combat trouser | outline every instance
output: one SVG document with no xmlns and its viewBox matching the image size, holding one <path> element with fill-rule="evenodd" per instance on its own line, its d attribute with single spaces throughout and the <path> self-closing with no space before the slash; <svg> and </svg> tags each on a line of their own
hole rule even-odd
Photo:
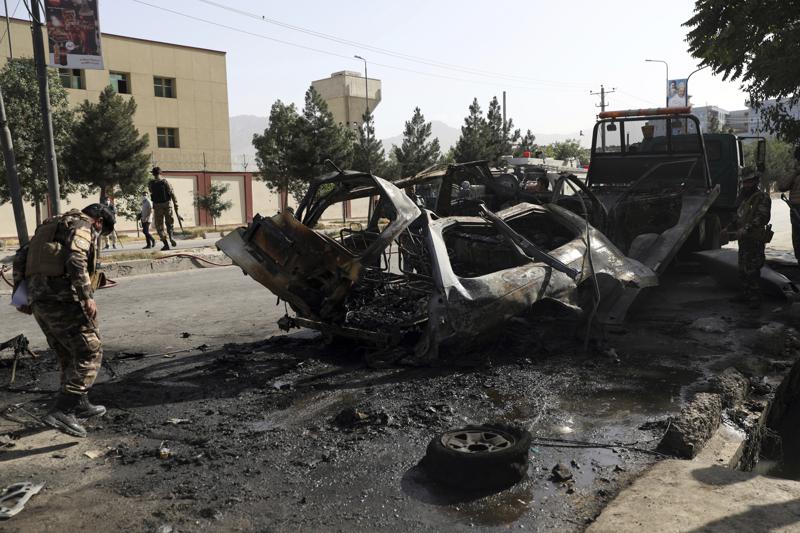
<svg viewBox="0 0 800 533">
<path fill-rule="evenodd" d="M 739 276 L 742 284 L 744 298 L 752 302 L 760 302 L 762 298 L 760 286 L 760 272 L 765 263 L 765 244 L 762 239 L 744 235 L 739 238 L 738 243 L 739 248 L 738 257 Z"/>
<path fill-rule="evenodd" d="M 83 395 L 92 387 L 101 365 L 103 355 L 99 332 L 95 324 L 85 313 L 79 302 L 37 301 L 32 306 L 34 316 L 46 337 L 48 344 L 56 353 L 61 372 L 61 391 L 66 394 Z"/>
<path fill-rule="evenodd" d="M 154 217 L 154 221 L 157 233 L 162 241 L 166 241 L 167 238 L 173 236 L 174 221 L 172 211 L 172 205 L 168 202 L 163 203 L 157 203 L 153 205 Z"/>
</svg>

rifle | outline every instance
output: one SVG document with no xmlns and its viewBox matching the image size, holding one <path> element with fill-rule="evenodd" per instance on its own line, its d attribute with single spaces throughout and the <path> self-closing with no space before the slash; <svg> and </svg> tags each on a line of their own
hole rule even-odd
<svg viewBox="0 0 800 533">
<path fill-rule="evenodd" d="M 784 193 L 781 193 L 781 198 L 787 205 L 789 207 L 790 213 L 794 214 L 797 219 L 800 220 L 800 209 L 798 209 L 795 205 L 791 204 L 789 200 Z"/>
</svg>

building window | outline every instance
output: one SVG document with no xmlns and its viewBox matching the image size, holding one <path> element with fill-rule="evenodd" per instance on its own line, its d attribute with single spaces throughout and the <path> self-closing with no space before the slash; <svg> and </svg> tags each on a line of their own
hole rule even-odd
<svg viewBox="0 0 800 533">
<path fill-rule="evenodd" d="M 179 148 L 178 128 L 167 128 L 157 127 L 157 143 L 159 148 Z"/>
<path fill-rule="evenodd" d="M 109 76 L 110 84 L 118 94 L 130 94 L 130 78 L 128 73 L 118 72 L 110 72 Z"/>
<path fill-rule="evenodd" d="M 85 89 L 85 84 L 84 71 L 80 69 L 71 69 L 59 68 L 58 71 L 63 87 L 71 89 Z"/>
<path fill-rule="evenodd" d="M 154 77 L 154 93 L 156 97 L 174 98 L 176 97 L 175 84 L 175 79 L 171 78 Z"/>
</svg>

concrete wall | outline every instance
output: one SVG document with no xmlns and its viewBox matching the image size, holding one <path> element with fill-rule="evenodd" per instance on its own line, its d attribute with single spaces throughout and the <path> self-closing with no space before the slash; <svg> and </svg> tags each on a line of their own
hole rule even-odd
<svg viewBox="0 0 800 533">
<path fill-rule="evenodd" d="M 328 78 L 313 81 L 312 85 L 315 89 L 326 102 L 336 121 L 345 124 L 352 126 L 354 122 L 361 124 L 363 115 L 366 109 L 365 93 L 369 89 L 369 107 L 372 112 L 380 102 L 382 97 L 381 81 L 370 77 L 365 84 L 365 77 L 359 73 L 352 71 L 342 71 L 334 73 Z"/>
<path fill-rule="evenodd" d="M 85 100 L 96 101 L 100 92 L 109 84 L 109 71 L 129 73 L 131 95 L 139 106 L 134 121 L 140 133 L 148 133 L 150 140 L 150 149 L 154 162 L 167 171 L 206 168 L 211 171 L 231 171 L 226 62 L 225 52 L 183 46 L 108 34 L 102 34 L 102 42 L 105 70 L 85 70 L 85 90 L 67 89 L 70 102 L 74 107 Z M 11 26 L 12 45 L 15 57 L 32 57 L 32 41 L 28 21 L 12 19 Z M 176 79 L 176 98 L 155 97 L 154 93 L 153 76 Z M 158 148 L 156 127 L 178 128 L 179 148 Z M 8 46 L 7 37 L 0 41 L 0 68 L 7 62 Z"/>
</svg>

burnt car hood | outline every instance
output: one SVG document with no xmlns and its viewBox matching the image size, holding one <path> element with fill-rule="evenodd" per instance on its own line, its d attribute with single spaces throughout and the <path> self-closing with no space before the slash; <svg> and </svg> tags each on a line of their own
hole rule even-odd
<svg viewBox="0 0 800 533">
<path fill-rule="evenodd" d="M 396 215 L 364 251 L 356 254 L 332 238 L 303 224 L 288 210 L 267 218 L 257 215 L 247 228 L 237 228 L 215 244 L 250 276 L 289 304 L 299 315 L 316 320 L 333 319 L 339 306 L 359 277 L 365 264 L 373 262 L 421 213 L 420 209 L 400 190 L 381 178 L 364 174 L 351 173 L 344 177 L 360 186 L 361 191 L 370 189 L 390 201 Z M 305 206 L 307 212 L 314 212 L 314 203 Z M 330 181 L 330 176 L 320 181 Z"/>
</svg>

